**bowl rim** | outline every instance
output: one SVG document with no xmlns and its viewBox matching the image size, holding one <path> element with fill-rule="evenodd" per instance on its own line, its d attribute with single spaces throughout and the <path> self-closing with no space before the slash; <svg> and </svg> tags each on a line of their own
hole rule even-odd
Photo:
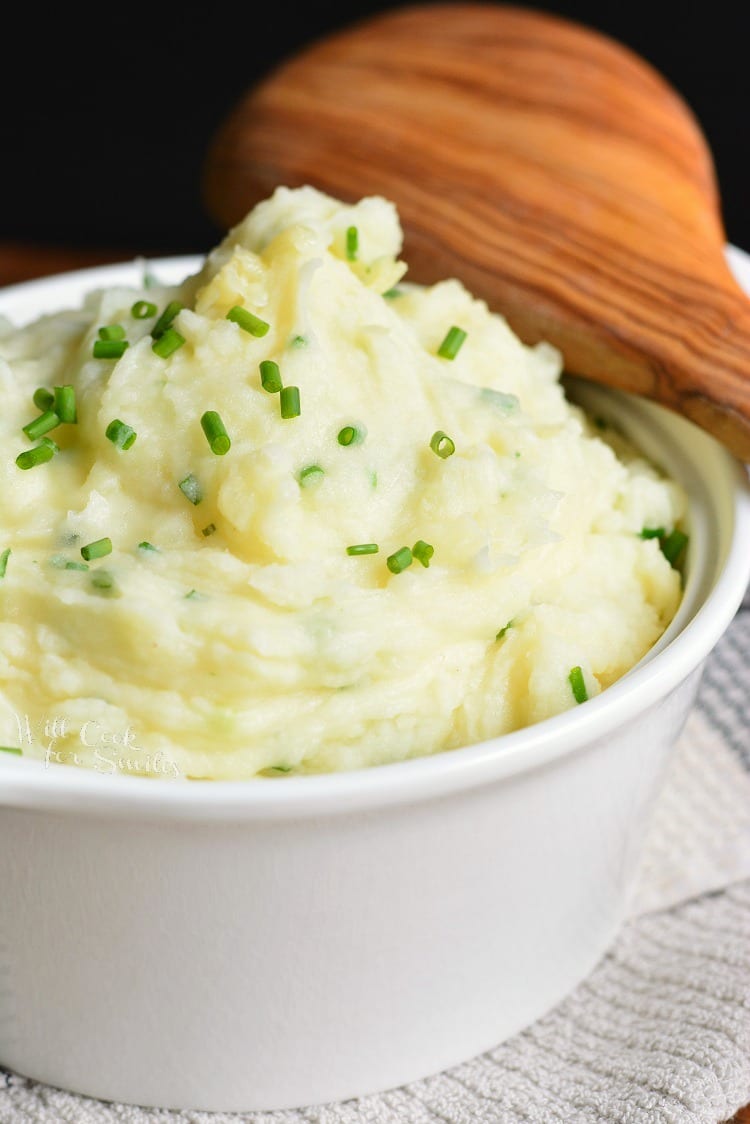
<svg viewBox="0 0 750 1124">
<path fill-rule="evenodd" d="M 89 768 L 47 763 L 39 759 L 0 753 L 0 805 L 106 814 L 138 814 L 168 819 L 284 819 L 343 813 L 429 799 L 526 772 L 577 751 L 610 734 L 633 714 L 647 711 L 699 667 L 726 630 L 741 603 L 750 579 L 750 481 L 747 468 L 712 438 L 698 431 L 711 446 L 732 506 L 730 544 L 709 593 L 686 624 L 675 630 L 670 626 L 654 647 L 628 673 L 584 704 L 524 728 L 466 746 L 386 764 L 336 772 L 287 777 L 228 780 L 177 779 L 105 773 Z M 147 267 L 163 274 L 163 283 L 169 286 L 201 268 L 206 255 L 191 255 L 145 258 L 59 273 L 0 289 L 0 308 L 45 292 L 50 310 L 70 291 L 137 283 L 137 270 Z M 657 422 L 670 411 L 650 401 L 607 388 L 605 394 L 633 401 Z M 750 254 L 728 247 L 733 267 L 750 282 Z M 693 426 L 682 417 L 679 424 Z"/>
</svg>

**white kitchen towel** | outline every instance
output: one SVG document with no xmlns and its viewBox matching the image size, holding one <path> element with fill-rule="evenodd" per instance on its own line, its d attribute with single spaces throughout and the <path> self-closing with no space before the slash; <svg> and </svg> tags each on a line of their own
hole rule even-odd
<svg viewBox="0 0 750 1124">
<path fill-rule="evenodd" d="M 557 1007 L 526 1030 L 492 1050 L 446 1072 L 382 1094 L 296 1111 L 238 1114 L 154 1110 L 100 1102 L 0 1072 L 0 1124 L 720 1124 L 750 1101 L 750 595 L 706 664 L 696 705 L 679 740 L 651 829 L 630 916 L 614 945 L 589 977 Z"/>
</svg>

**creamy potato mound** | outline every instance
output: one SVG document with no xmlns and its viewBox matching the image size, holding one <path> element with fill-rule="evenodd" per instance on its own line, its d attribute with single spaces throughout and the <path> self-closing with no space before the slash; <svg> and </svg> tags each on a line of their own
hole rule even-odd
<svg viewBox="0 0 750 1124">
<path fill-rule="evenodd" d="M 539 722 L 599 693 L 633 667 L 661 635 L 681 600 L 681 577 L 661 547 L 685 515 L 685 496 L 611 428 L 598 425 L 564 397 L 561 355 L 548 345 L 529 347 L 454 278 L 424 289 L 404 282 L 401 229 L 394 205 L 376 196 L 348 206 L 309 188 L 279 189 L 231 230 L 198 273 L 177 286 L 118 287 L 90 292 L 82 305 L 0 333 L 1 432 L 0 541 L 6 568 L 0 583 L 0 716 L 3 744 L 31 756 L 108 771 L 180 778 L 234 779 L 355 769 L 445 751 Z M 22 428 L 50 407 L 39 388 L 74 387 L 76 418 L 29 440 Z M 45 462 L 20 468 L 17 455 L 41 447 Z M 224 428 L 232 447 L 214 452 L 209 440 Z M 219 428 L 206 434 L 201 420 L 209 410 L 219 415 Z M 285 390 L 274 391 L 275 363 Z"/>
</svg>

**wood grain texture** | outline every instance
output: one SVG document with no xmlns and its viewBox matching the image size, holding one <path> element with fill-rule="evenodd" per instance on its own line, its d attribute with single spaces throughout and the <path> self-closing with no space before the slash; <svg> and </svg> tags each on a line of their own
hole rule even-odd
<svg viewBox="0 0 750 1124">
<path fill-rule="evenodd" d="M 503 315 L 526 342 L 548 339 L 562 349 L 568 371 L 651 397 L 683 413 L 718 437 L 739 456 L 750 461 L 750 303 L 730 274 L 711 152 L 689 107 L 652 67 L 618 42 L 561 17 L 500 4 L 450 3 L 407 6 L 365 20 L 308 46 L 250 89 L 218 131 L 205 160 L 203 192 L 208 212 L 222 226 L 231 226 L 277 186 L 309 184 L 347 201 L 378 193 L 394 201 L 401 214 L 410 279 L 428 283 L 453 275 Z"/>
</svg>

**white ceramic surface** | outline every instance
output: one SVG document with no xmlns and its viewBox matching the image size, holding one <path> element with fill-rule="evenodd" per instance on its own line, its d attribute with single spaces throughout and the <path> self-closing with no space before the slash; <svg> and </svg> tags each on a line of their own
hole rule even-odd
<svg viewBox="0 0 750 1124">
<path fill-rule="evenodd" d="M 745 470 L 706 434 L 649 403 L 573 382 L 572 391 L 597 412 L 611 414 L 688 487 L 691 504 L 691 545 L 684 600 L 677 617 L 655 649 L 623 679 L 581 707 L 509 736 L 441 755 L 354 773 L 253 782 L 190 782 L 114 776 L 0 754 L 0 1063 L 31 1077 L 95 1096 L 149 1105 L 226 1110 L 283 1108 L 370 1093 L 435 1072 L 492 1046 L 543 1014 L 587 974 L 609 945 L 626 911 L 647 821 L 669 753 L 694 700 L 704 660 L 731 621 L 750 578 L 750 491 Z M 0 311 L 18 321 L 75 301 L 87 287 L 133 281 L 141 263 L 67 274 L 0 292 Z M 164 280 L 176 280 L 199 265 L 196 257 L 148 263 Z M 750 259 L 732 248 L 729 260 L 750 288 Z"/>
</svg>

